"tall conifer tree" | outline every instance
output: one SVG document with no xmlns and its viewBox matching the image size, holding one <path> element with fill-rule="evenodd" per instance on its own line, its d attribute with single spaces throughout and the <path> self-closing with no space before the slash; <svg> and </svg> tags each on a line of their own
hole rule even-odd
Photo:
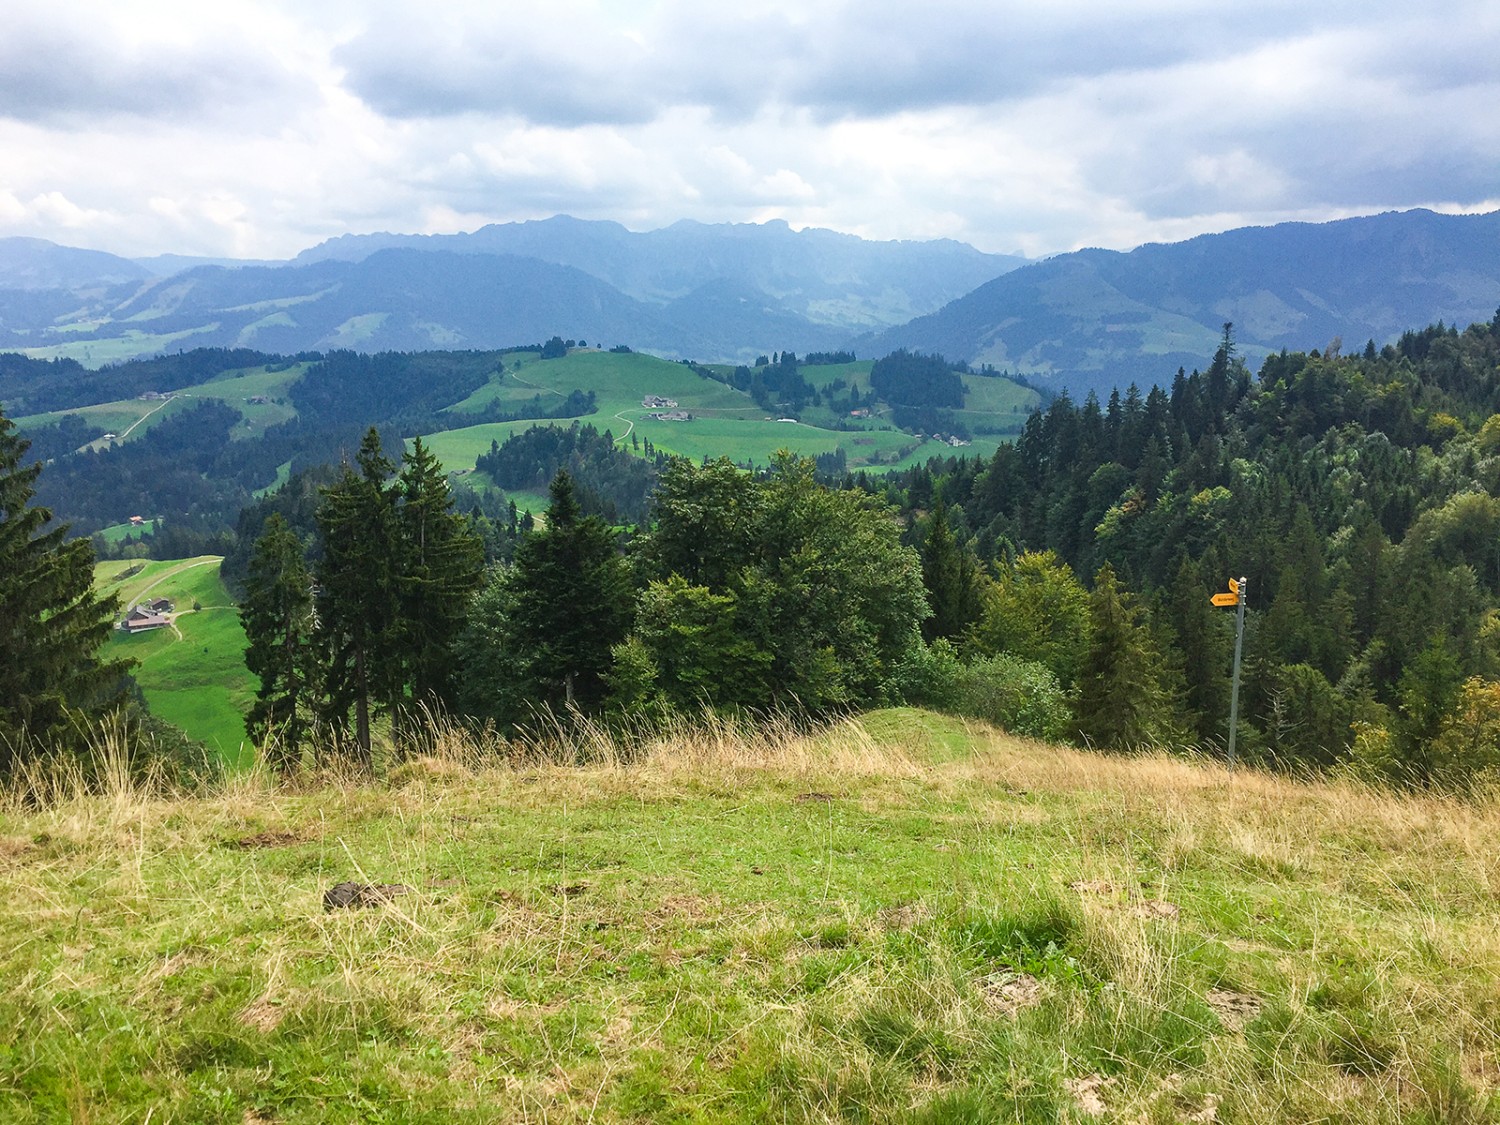
<svg viewBox="0 0 1500 1125">
<path fill-rule="evenodd" d="M 615 534 L 600 518 L 583 516 L 569 473 L 560 470 L 550 486 L 551 501 L 544 525 L 517 545 L 509 582 L 513 598 L 509 630 L 514 649 L 521 657 L 532 701 L 538 705 L 596 707 L 604 698 L 612 646 L 623 640 L 629 624 L 631 603 L 627 570 L 615 547 Z"/>
<path fill-rule="evenodd" d="M 403 457 L 403 469 L 396 485 L 399 498 L 399 571 L 397 585 L 400 628 L 399 649 L 412 706 L 442 710 L 452 704 L 455 686 L 453 642 L 466 623 L 470 600 L 483 574 L 483 544 L 466 519 L 452 510 L 452 493 L 442 466 L 418 436 Z"/>
<path fill-rule="evenodd" d="M 260 680 L 257 698 L 245 720 L 248 736 L 271 754 L 273 766 L 284 775 L 295 766 L 308 729 L 307 712 L 316 675 L 313 642 L 313 588 L 300 541 L 280 514 L 274 512 L 266 521 L 249 563 L 240 615 L 247 640 L 245 663 Z"/>
<path fill-rule="evenodd" d="M 1097 576 L 1090 601 L 1091 641 L 1080 672 L 1077 717 L 1078 733 L 1089 743 L 1107 749 L 1136 749 L 1159 739 L 1163 728 L 1161 691 L 1153 671 L 1153 655 L 1148 632 L 1140 619 L 1140 608 L 1128 592 L 1119 585 L 1112 567 L 1106 563 Z"/>
<path fill-rule="evenodd" d="M 383 455 L 378 431 L 372 427 L 366 434 L 356 458 L 359 473 L 346 464 L 338 481 L 329 488 L 317 516 L 324 556 L 317 567 L 319 635 L 326 659 L 324 714 L 337 730 L 344 727 L 353 711 L 355 752 L 367 769 L 371 762 L 371 713 L 394 703 L 400 681 L 396 647 L 399 634 L 396 541 L 395 491 L 389 479 L 395 466 Z"/>
<path fill-rule="evenodd" d="M 41 463 L 23 464 L 29 443 L 15 433 L 14 425 L 0 412 L 0 777 L 14 769 L 17 755 L 31 747 L 55 745 L 74 731 L 76 721 L 94 717 L 119 701 L 118 684 L 130 662 L 100 660 L 99 651 L 108 638 L 117 604 L 113 598 L 100 598 L 93 589 L 93 549 L 87 540 L 66 540 L 67 525 L 47 528 L 53 517 L 49 509 L 31 504 Z"/>
</svg>

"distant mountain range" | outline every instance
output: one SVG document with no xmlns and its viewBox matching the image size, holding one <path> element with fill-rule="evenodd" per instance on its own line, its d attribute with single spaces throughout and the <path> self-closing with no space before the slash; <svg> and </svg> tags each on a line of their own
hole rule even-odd
<svg viewBox="0 0 1500 1125">
<path fill-rule="evenodd" d="M 760 351 L 834 349 L 861 332 L 886 328 L 938 308 L 1026 259 L 986 254 L 958 242 L 876 242 L 823 230 L 794 231 L 784 223 L 713 226 L 687 222 L 640 235 L 614 223 L 558 219 L 490 226 L 469 234 L 445 236 L 367 235 L 336 238 L 286 263 L 245 265 L 201 264 L 162 277 L 175 259 L 130 260 L 28 240 L 0 240 L 0 348 L 67 355 L 94 363 L 192 346 L 242 346 L 291 352 L 347 347 L 365 351 L 497 347 L 541 341 L 553 335 L 649 350 L 674 358 L 752 360 Z"/>
<path fill-rule="evenodd" d="M 857 342 L 861 354 L 882 355 L 898 347 L 938 353 L 1034 377 L 1050 377 L 1076 389 L 1168 382 L 1178 368 L 1204 367 L 1218 345 L 1224 322 L 1232 322 L 1239 349 L 1254 368 L 1270 351 L 1321 349 L 1340 336 L 1345 349 L 1389 342 L 1403 332 L 1441 320 L 1462 326 L 1494 317 L 1500 307 L 1500 213 L 1453 216 L 1419 210 L 1317 224 L 1293 223 L 1207 235 L 1179 243 L 1147 245 L 1127 253 L 1093 249 L 1060 255 L 997 278 L 934 313 Z"/>
<path fill-rule="evenodd" d="M 640 234 L 613 223 L 567 218 L 488 226 L 466 235 L 347 235 L 309 249 L 291 263 L 215 264 L 165 256 L 140 262 L 30 239 L 0 239 L 0 349 L 76 357 L 90 364 L 194 346 L 245 346 L 287 353 L 345 347 L 363 351 L 498 347 L 542 341 L 553 335 L 645 350 L 669 357 L 743 362 L 764 351 L 851 348 L 866 357 L 906 347 L 1078 388 L 1167 381 L 1178 368 L 1204 367 L 1230 320 L 1241 352 L 1254 364 L 1272 350 L 1321 348 L 1338 336 L 1351 348 L 1442 319 L 1460 325 L 1491 318 L 1500 304 L 1500 215 L 1450 216 L 1414 211 L 1332 222 L 1242 229 L 1128 252 L 1085 250 L 1031 263 L 952 242 L 876 242 L 823 230 L 794 231 L 784 223 L 707 225 L 687 222 Z"/>
</svg>

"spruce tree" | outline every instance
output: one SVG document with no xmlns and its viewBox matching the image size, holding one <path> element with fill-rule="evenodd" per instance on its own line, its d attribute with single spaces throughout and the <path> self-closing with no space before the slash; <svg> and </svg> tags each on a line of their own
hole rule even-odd
<svg viewBox="0 0 1500 1125">
<path fill-rule="evenodd" d="M 1108 749 L 1132 750 L 1157 741 L 1164 729 L 1160 688 L 1153 671 L 1153 654 L 1147 630 L 1140 620 L 1140 610 L 1129 593 L 1120 586 L 1109 563 L 1099 571 L 1090 600 L 1090 644 L 1081 669 L 1077 713 L 1078 734 L 1089 744 Z"/>
<path fill-rule="evenodd" d="M 930 642 L 939 638 L 959 638 L 982 613 L 980 577 L 976 560 L 972 552 L 954 536 L 948 520 L 946 505 L 939 498 L 933 511 L 926 534 L 919 549 L 923 580 L 932 614 L 922 624 L 923 638 Z"/>
<path fill-rule="evenodd" d="M 274 512 L 265 522 L 250 559 L 240 615 L 247 641 L 245 664 L 260 681 L 257 698 L 245 720 L 248 736 L 270 754 L 273 766 L 284 775 L 296 766 L 308 728 L 307 713 L 316 679 L 313 640 L 313 586 L 300 541 L 280 514 Z"/>
<path fill-rule="evenodd" d="M 536 706 L 594 708 L 604 700 L 612 647 L 624 639 L 630 620 L 630 590 L 626 568 L 616 549 L 614 532 L 598 517 L 584 517 L 577 500 L 572 479 L 566 471 L 559 471 L 550 487 L 551 502 L 543 526 L 523 539 L 516 549 L 509 584 L 511 599 L 506 642 L 523 670 L 528 700 Z"/>
<path fill-rule="evenodd" d="M 372 427 L 366 434 L 356 458 L 359 473 L 345 463 L 338 481 L 328 489 L 317 517 L 323 556 L 316 569 L 317 585 L 318 636 L 325 664 L 323 715 L 335 732 L 343 732 L 353 711 L 355 753 L 367 769 L 371 763 L 371 714 L 392 706 L 400 681 L 397 644 L 399 629 L 396 546 L 397 542 L 395 492 L 389 480 L 395 466 L 383 455 L 378 432 Z"/>
<path fill-rule="evenodd" d="M 87 540 L 67 540 L 65 524 L 50 528 L 51 510 L 31 504 L 41 463 L 23 464 L 29 443 L 16 434 L 13 423 L 0 412 L 0 777 L 12 772 L 20 756 L 33 748 L 56 746 L 78 731 L 78 726 L 120 702 L 119 685 L 130 662 L 100 660 L 99 651 L 109 637 L 117 602 L 97 595 L 93 586 L 93 548 Z"/>
<path fill-rule="evenodd" d="M 442 466 L 418 436 L 403 458 L 403 468 L 396 486 L 398 498 L 399 570 L 397 582 L 399 629 L 398 648 L 411 709 L 446 710 L 453 702 L 455 687 L 454 641 L 466 623 L 470 601 L 483 575 L 483 544 L 466 518 L 454 512 L 452 494 Z"/>
</svg>

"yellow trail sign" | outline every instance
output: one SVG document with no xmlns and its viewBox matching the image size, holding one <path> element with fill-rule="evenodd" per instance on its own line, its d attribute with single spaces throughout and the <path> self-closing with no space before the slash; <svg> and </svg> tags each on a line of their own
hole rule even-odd
<svg viewBox="0 0 1500 1125">
<path fill-rule="evenodd" d="M 1230 593 L 1237 594 L 1239 593 L 1240 585 L 1238 581 L 1234 578 L 1228 578 L 1228 588 Z"/>
<path fill-rule="evenodd" d="M 1238 604 L 1238 594 L 1234 592 L 1226 592 L 1212 595 L 1211 602 L 1214 606 L 1234 606 Z"/>
</svg>

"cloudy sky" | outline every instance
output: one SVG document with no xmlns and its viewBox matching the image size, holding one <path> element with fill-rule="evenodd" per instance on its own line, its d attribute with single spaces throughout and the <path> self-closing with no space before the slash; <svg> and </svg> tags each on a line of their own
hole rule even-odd
<svg viewBox="0 0 1500 1125">
<path fill-rule="evenodd" d="M 83 0 L 0 0 L 0 236 L 28 235 L 135 256 L 165 252 L 276 259 L 348 231 L 449 232 L 564 213 L 650 230 L 684 218 L 710 222 L 784 220 L 885 239 L 959 238 L 987 250 L 1041 254 L 1091 245 L 1121 248 L 1253 223 L 1330 218 L 1412 207 L 1474 211 L 1500 208 L 1500 5 L 1491 0 L 1256 0 L 742 0 L 732 5 L 693 0 Z"/>
</svg>

